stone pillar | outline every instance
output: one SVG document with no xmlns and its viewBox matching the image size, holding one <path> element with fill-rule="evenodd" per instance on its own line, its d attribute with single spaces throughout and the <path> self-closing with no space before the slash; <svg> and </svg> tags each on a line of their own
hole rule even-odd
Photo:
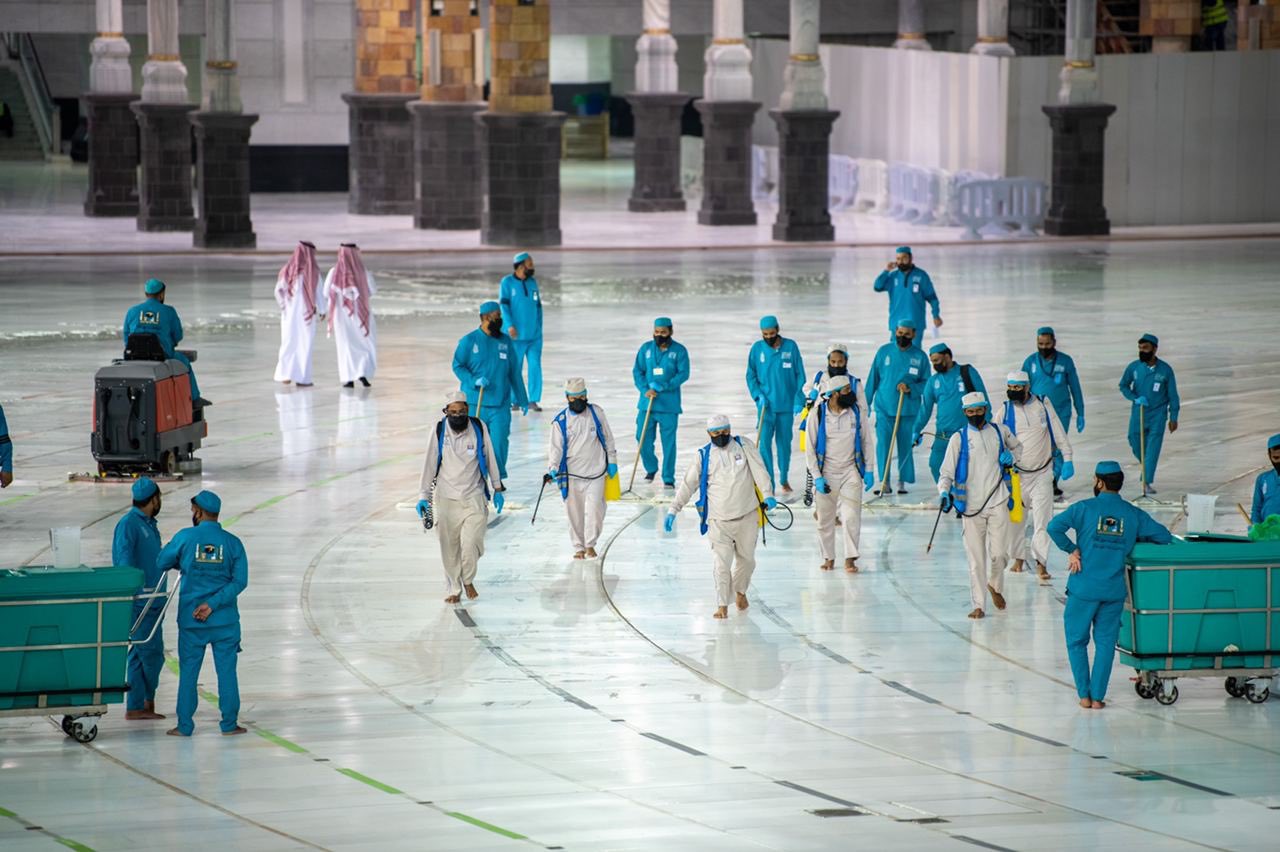
<svg viewBox="0 0 1280 852">
<path fill-rule="evenodd" d="M 1008 42 L 1008 26 L 1009 0 L 977 0 L 977 41 L 971 48 L 970 53 L 997 56 L 1012 56 L 1016 54 Z"/>
<path fill-rule="evenodd" d="M 143 102 L 151 104 L 188 104 L 187 70 L 181 60 L 179 52 L 179 23 L 178 0 L 147 0 L 148 46 L 148 55 L 142 70 L 143 82 L 141 96 Z"/>
<path fill-rule="evenodd" d="M 479 27 L 478 4 L 473 0 L 444 0 L 438 3 L 424 3 L 423 30 L 424 83 L 420 99 L 407 104 L 412 117 L 414 146 L 414 226 L 421 229 L 473 230 L 481 227 L 480 158 L 476 115 L 486 108 L 481 98 L 483 71 L 476 61 L 483 58 L 482 31 Z"/>
<path fill-rule="evenodd" d="M 835 238 L 828 207 L 829 137 L 838 112 L 830 111 L 825 93 L 825 76 L 819 52 L 819 0 L 790 0 L 790 52 L 779 108 L 769 112 L 777 127 L 779 138 L 779 197 L 777 217 L 773 229 L 773 239 L 785 241 L 829 241 Z"/>
<path fill-rule="evenodd" d="M 924 0 L 898 0 L 898 37 L 894 44 L 896 49 L 925 50 L 932 49 L 926 37 L 924 7 Z"/>
<path fill-rule="evenodd" d="M 744 41 L 742 0 L 714 0 L 713 42 L 706 52 L 707 69 L 704 78 L 704 98 L 694 103 L 702 117 L 704 136 L 703 197 L 698 216 L 699 223 L 709 225 L 755 225 L 757 220 L 751 193 L 751 133 L 754 117 L 762 104 L 752 100 L 751 55 Z"/>
<path fill-rule="evenodd" d="M 135 99 L 129 62 L 130 48 L 123 35 L 122 0 L 96 0 L 97 35 L 91 44 L 90 91 L 84 95 L 89 128 L 88 141 L 88 168 L 89 184 L 84 206 L 86 216 L 136 216 L 138 212 L 137 176 L 138 150 L 138 125 L 128 105 Z"/>
<path fill-rule="evenodd" d="M 416 46 L 414 0 L 355 0 L 356 16 L 355 44 L 356 48 L 355 91 L 341 95 L 349 108 L 349 213 L 379 215 L 411 214 L 414 206 L 414 184 L 409 178 L 413 171 L 413 128 L 407 104 L 416 97 L 417 86 L 414 69 Z"/>
<path fill-rule="evenodd" d="M 147 0 L 148 56 L 142 71 L 143 81 L 141 100 L 130 103 L 140 130 L 140 155 L 139 204 L 137 226 L 140 231 L 181 231 L 193 229 L 191 150 L 191 132 L 188 114 L 195 106 L 187 101 L 186 71 L 178 52 L 178 0 Z"/>
<path fill-rule="evenodd" d="M 250 129 L 259 117 L 242 113 L 234 46 L 234 0 L 205 0 L 206 24 L 206 57 L 201 110 L 190 115 L 197 143 L 197 218 L 192 240 L 197 248 L 252 248 L 257 245 L 250 215 L 250 162 L 249 149 Z"/>
<path fill-rule="evenodd" d="M 1067 0 L 1066 58 L 1060 77 L 1059 103 L 1042 107 L 1052 126 L 1051 201 L 1045 224 L 1046 234 L 1062 236 L 1105 235 L 1111 231 L 1103 201 L 1105 130 L 1108 119 L 1117 107 L 1098 102 L 1098 78 L 1094 64 L 1097 0 Z"/>
<path fill-rule="evenodd" d="M 636 90 L 626 96 L 633 112 L 635 132 L 634 174 L 633 189 L 627 207 L 633 212 L 683 211 L 686 207 L 681 185 L 681 120 L 685 106 L 691 98 L 688 94 L 678 92 L 678 70 L 675 58 L 677 47 L 670 30 L 670 0 L 643 0 L 644 30 L 637 43 Z"/>
<path fill-rule="evenodd" d="M 480 238 L 484 244 L 526 247 L 559 245 L 561 241 L 560 219 L 560 154 L 564 113 L 552 111 L 549 75 L 549 45 L 551 26 L 551 0 L 490 0 L 491 70 L 489 110 L 476 115 L 481 131 L 483 213 Z"/>
</svg>

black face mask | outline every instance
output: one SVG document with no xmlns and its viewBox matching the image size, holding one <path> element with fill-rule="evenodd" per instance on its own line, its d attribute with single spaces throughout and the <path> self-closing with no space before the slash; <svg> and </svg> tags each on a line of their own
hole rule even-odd
<svg viewBox="0 0 1280 852">
<path fill-rule="evenodd" d="M 1276 461 L 1278 462 L 1273 462 L 1273 466 L 1278 474 L 1280 474 L 1280 461 Z"/>
<path fill-rule="evenodd" d="M 903 349 L 908 348 L 912 345 L 913 339 L 912 337 L 901 335 L 896 335 L 896 341 L 898 346 Z"/>
<path fill-rule="evenodd" d="M 986 421 L 986 414 L 984 413 L 978 414 L 966 415 L 968 422 L 973 426 L 977 428 L 982 428 Z"/>
<path fill-rule="evenodd" d="M 525 270 L 525 275 L 526 279 L 535 277 L 535 269 L 531 267 Z"/>
<path fill-rule="evenodd" d="M 447 417 L 448 422 L 453 431 L 460 432 L 466 427 L 469 421 L 469 416 L 466 414 L 448 414 Z"/>
<path fill-rule="evenodd" d="M 772 348 L 777 348 L 780 346 L 782 339 L 780 335 L 776 335 L 771 338 L 761 338 Z"/>
<path fill-rule="evenodd" d="M 192 517 L 192 527 L 198 526 L 199 522 L 198 516 L 193 514 Z"/>
<path fill-rule="evenodd" d="M 657 346 L 661 348 L 666 348 L 669 344 L 672 338 L 668 335 L 654 335 L 654 341 Z"/>
<path fill-rule="evenodd" d="M 1050 347 L 1039 347 L 1038 349 L 1039 355 L 1043 358 L 1049 359 L 1055 357 L 1056 353 L 1056 347 L 1052 346 Z"/>
<path fill-rule="evenodd" d="M 906 262 L 899 262 L 896 264 L 899 271 L 906 272 L 912 268 L 912 264 L 911 260 Z"/>
<path fill-rule="evenodd" d="M 837 404 L 844 409 L 850 409 L 856 404 L 856 395 L 852 393 L 843 393 L 836 396 Z"/>
<path fill-rule="evenodd" d="M 1095 484 L 1093 488 L 1093 494 L 1096 498 L 1101 492 L 1101 487 Z"/>
<path fill-rule="evenodd" d="M 501 319 L 495 320 L 485 324 L 485 330 L 487 334 L 494 337 L 498 337 L 501 332 Z"/>
<path fill-rule="evenodd" d="M 828 376 L 841 376 L 849 374 L 848 373 L 846 365 L 838 366 L 834 366 L 829 364 L 827 372 Z"/>
<path fill-rule="evenodd" d="M 726 433 L 722 434 L 718 434 L 711 436 L 711 441 L 715 446 L 723 448 L 723 447 L 727 446 L 731 439 L 730 434 Z"/>
<path fill-rule="evenodd" d="M 1020 403 L 1025 401 L 1027 397 L 1027 393 L 1024 389 L 1019 391 L 1007 390 L 1007 398 L 1011 401 Z"/>
<path fill-rule="evenodd" d="M 568 401 L 568 406 L 571 411 L 576 414 L 584 412 L 587 409 L 588 403 L 587 399 L 575 398 Z"/>
<path fill-rule="evenodd" d="M 1149 363 L 1155 359 L 1155 351 L 1142 351 L 1140 350 L 1138 354 L 1139 360 L 1145 363 Z"/>
</svg>

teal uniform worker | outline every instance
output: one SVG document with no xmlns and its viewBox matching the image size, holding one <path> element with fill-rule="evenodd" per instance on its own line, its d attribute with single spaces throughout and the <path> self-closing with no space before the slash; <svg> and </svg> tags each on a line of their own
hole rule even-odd
<svg viewBox="0 0 1280 852">
<path fill-rule="evenodd" d="M 112 550 L 112 565 L 137 568 L 144 573 L 143 594 L 165 591 L 164 576 L 157 563 L 161 547 L 161 538 L 155 518 L 161 509 L 162 499 L 158 485 L 147 476 L 136 479 L 132 486 L 133 507 L 120 519 L 114 530 Z M 155 694 L 164 661 L 164 647 L 162 630 L 159 624 L 164 602 L 158 598 L 153 599 L 134 602 L 132 617 L 134 623 L 146 611 L 146 618 L 138 624 L 129 639 L 132 643 L 127 656 L 127 681 L 129 685 L 126 708 L 126 720 L 151 720 L 166 718 L 155 712 Z"/>
<path fill-rule="evenodd" d="M 1280 433 L 1270 437 L 1267 443 L 1268 457 L 1273 469 L 1260 474 L 1256 479 L 1250 516 L 1251 523 L 1260 523 L 1271 515 L 1280 515 Z"/>
<path fill-rule="evenodd" d="M 925 328 L 925 303 L 930 306 L 935 328 L 944 324 L 940 314 L 940 303 L 928 273 L 914 265 L 912 251 L 907 245 L 896 248 L 896 258 L 879 275 L 874 283 L 874 292 L 887 292 L 889 296 L 889 328 L 891 336 L 896 333 L 896 321 L 907 317 L 913 321 L 918 332 L 922 335 Z"/>
<path fill-rule="evenodd" d="M 1157 358 L 1159 339 L 1148 332 L 1139 339 L 1139 358 L 1127 366 L 1119 384 L 1121 394 L 1133 403 L 1128 430 L 1129 443 L 1135 459 L 1141 460 L 1145 453 L 1145 468 L 1143 479 L 1146 493 L 1156 494 L 1154 485 L 1166 424 L 1169 432 L 1177 431 L 1180 403 L 1174 372 L 1171 366 Z"/>
<path fill-rule="evenodd" d="M 771 482 L 771 494 L 779 482 L 785 495 L 792 492 L 789 479 L 793 419 L 804 409 L 805 400 L 803 389 L 805 382 L 804 367 L 799 347 L 794 341 L 780 336 L 778 319 L 768 314 L 760 319 L 761 339 L 753 344 L 748 357 L 746 380 L 749 392 L 756 405 L 760 424 L 759 449 Z M 777 453 L 777 468 L 775 477 L 774 456 L 775 445 Z"/>
<path fill-rule="evenodd" d="M 931 450 L 929 464 L 933 477 L 937 481 L 950 437 L 965 426 L 967 421 L 962 402 L 964 395 L 977 391 L 986 395 L 985 385 L 977 369 L 970 364 L 958 364 L 946 343 L 938 343 L 929 349 L 929 359 L 935 373 L 924 389 L 923 401 L 913 429 L 912 444 L 918 446 L 936 405 L 937 411 L 934 439 Z M 987 421 L 992 419 L 988 406 Z"/>
<path fill-rule="evenodd" d="M 175 348 L 184 339 L 181 321 L 176 310 L 165 303 L 166 284 L 152 277 L 144 285 L 146 300 L 127 310 L 123 325 L 123 340 L 127 344 L 130 335 L 136 333 L 148 333 L 156 335 L 167 359 L 179 360 L 188 367 L 192 400 L 201 405 L 210 405 L 208 401 L 201 398 L 195 374 L 189 359 Z"/>
<path fill-rule="evenodd" d="M 1022 371 L 1027 373 L 1030 379 L 1030 393 L 1040 397 L 1053 407 L 1064 428 L 1070 429 L 1072 407 L 1075 411 L 1077 432 L 1083 432 L 1085 425 L 1084 400 L 1077 369 L 1073 359 L 1056 349 L 1056 335 L 1053 327 L 1045 326 L 1037 329 L 1037 352 L 1027 357 L 1023 362 Z M 1062 453 L 1055 453 L 1053 487 L 1055 497 L 1062 497 L 1062 492 L 1058 486 L 1063 464 Z"/>
<path fill-rule="evenodd" d="M 502 314 L 502 327 L 514 343 L 517 372 L 523 372 L 523 365 L 528 361 L 528 375 L 527 390 L 530 409 L 541 412 L 539 404 L 542 391 L 543 304 L 540 297 L 533 258 L 526 252 L 520 252 L 513 257 L 513 273 L 504 277 L 500 284 L 499 298 Z M 513 403 L 511 411 L 519 407 Z"/>
<path fill-rule="evenodd" d="M 12 442 L 8 432 L 7 422 L 2 406 L 0 406 L 0 488 L 8 487 L 13 482 L 13 451 Z"/>
<path fill-rule="evenodd" d="M 1064 615 L 1064 628 L 1067 650 L 1081 708 L 1101 709 L 1104 705 L 1127 591 L 1125 579 L 1125 560 L 1136 542 L 1167 544 L 1173 540 L 1168 530 L 1148 514 L 1119 496 L 1125 478 L 1117 461 L 1100 461 L 1095 469 L 1094 498 L 1076 502 L 1049 522 L 1048 533 L 1058 548 L 1068 554 L 1067 600 Z M 1095 647 L 1094 662 L 1090 672 L 1088 646 L 1091 631 Z M 1069 531 L 1076 533 L 1074 543 L 1068 535 Z"/>
<path fill-rule="evenodd" d="M 246 729 L 237 724 L 240 700 L 236 667 L 242 633 L 236 598 L 248 585 L 248 565 L 246 553 L 240 539 L 224 530 L 218 522 L 221 505 L 220 497 L 205 489 L 191 499 L 193 526 L 179 531 L 162 550 L 158 558 L 160 572 L 176 569 L 182 573 L 178 617 L 179 682 L 177 708 L 177 726 L 166 733 L 177 736 L 190 736 L 195 728 L 193 718 L 197 705 L 197 686 L 206 648 L 211 646 L 218 682 L 218 706 L 221 712 L 220 730 L 224 736 L 246 733 Z"/>
<path fill-rule="evenodd" d="M 669 488 L 675 488 L 676 440 L 679 418 L 682 411 L 681 386 L 690 378 L 690 362 L 687 348 L 672 339 L 673 325 L 671 318 L 661 317 L 654 320 L 653 339 L 643 344 L 637 352 L 632 371 L 634 384 L 640 394 L 637 406 L 637 438 L 646 481 L 652 482 L 660 467 L 654 449 L 655 439 L 661 431 L 662 461 L 662 483 Z M 646 411 L 649 415 L 648 429 L 645 428 Z"/>
<path fill-rule="evenodd" d="M 897 322 L 894 341 L 880 347 L 873 360 L 866 383 L 866 395 L 871 399 L 876 438 L 876 454 L 881 483 L 890 483 L 888 452 L 891 439 L 897 452 L 899 493 L 906 493 L 905 484 L 916 482 L 912 450 L 911 431 L 921 405 L 925 383 L 929 378 L 931 370 L 929 361 L 925 354 L 914 342 L 918 330 L 914 320 L 904 317 Z M 893 438 L 895 419 L 897 423 L 897 437 Z M 898 415 L 900 398 L 902 411 Z"/>
<path fill-rule="evenodd" d="M 514 341 L 501 331 L 502 315 L 498 302 L 489 301 L 480 305 L 480 327 L 459 339 L 451 366 L 460 383 L 460 390 L 466 394 L 469 407 L 487 426 L 499 467 L 499 479 L 506 479 L 511 423 L 511 406 L 518 407 L 526 416 L 530 405 L 521 376 Z"/>
</svg>

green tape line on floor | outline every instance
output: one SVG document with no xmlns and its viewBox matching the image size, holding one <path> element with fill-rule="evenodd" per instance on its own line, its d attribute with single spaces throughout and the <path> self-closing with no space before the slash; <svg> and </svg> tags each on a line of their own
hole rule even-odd
<svg viewBox="0 0 1280 852">
<path fill-rule="evenodd" d="M 302 754 L 307 753 L 306 749 L 299 745 L 263 729 L 254 727 L 254 732 L 266 740 L 292 752 Z"/>
<path fill-rule="evenodd" d="M 69 839 L 60 837 L 56 837 L 56 842 L 77 852 L 96 852 L 90 847 Z"/>
<path fill-rule="evenodd" d="M 499 827 L 478 819 L 459 812 L 446 812 L 446 815 L 459 820 L 511 839 L 520 840 L 529 839 L 525 836 Z"/>
<path fill-rule="evenodd" d="M 0 506 L 12 504 L 23 500 L 32 498 L 37 495 L 31 494 L 25 494 L 19 495 L 3 500 L 0 500 Z"/>
<path fill-rule="evenodd" d="M 51 838 L 56 842 L 77 852 L 96 852 L 93 848 L 73 840 L 61 837 L 22 818 L 16 813 L 0 806 L 0 817 L 12 819 L 30 831 L 38 832 Z"/>
<path fill-rule="evenodd" d="M 403 791 L 373 779 L 355 770 L 346 768 L 337 768 L 338 772 L 351 778 L 374 788 L 395 795 L 403 795 Z"/>
</svg>

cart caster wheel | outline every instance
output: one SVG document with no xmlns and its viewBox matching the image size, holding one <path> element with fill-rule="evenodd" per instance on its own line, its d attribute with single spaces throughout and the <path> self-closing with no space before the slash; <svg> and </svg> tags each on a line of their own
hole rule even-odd
<svg viewBox="0 0 1280 852">
<path fill-rule="evenodd" d="M 1245 696 L 1246 692 L 1245 684 L 1235 677 L 1228 677 L 1225 681 L 1225 689 L 1233 698 L 1240 698 Z"/>
<path fill-rule="evenodd" d="M 1167 693 L 1163 688 L 1158 689 L 1154 696 L 1158 703 L 1167 706 L 1174 704 L 1178 699 L 1179 693 L 1176 685 L 1172 685 Z"/>
<path fill-rule="evenodd" d="M 98 734 L 98 727 L 96 722 L 91 722 L 87 725 L 77 720 L 73 720 L 69 724 L 68 736 L 80 743 L 85 744 L 93 741 Z"/>
<path fill-rule="evenodd" d="M 72 727 L 74 723 L 73 717 L 69 716 L 63 716 L 61 722 L 61 728 L 66 735 L 71 736 L 72 734 Z"/>
<path fill-rule="evenodd" d="M 1250 703 L 1259 704 L 1266 702 L 1268 699 L 1270 690 L 1268 686 L 1257 687 L 1254 683 L 1250 682 L 1245 685 L 1244 696 Z"/>
<path fill-rule="evenodd" d="M 163 453 L 160 464 L 160 470 L 164 475 L 172 476 L 178 472 L 178 457 L 176 451 L 170 450 Z"/>
<path fill-rule="evenodd" d="M 1135 691 L 1139 697 L 1149 700 L 1155 697 L 1156 689 L 1140 680 L 1134 682 Z"/>
</svg>

